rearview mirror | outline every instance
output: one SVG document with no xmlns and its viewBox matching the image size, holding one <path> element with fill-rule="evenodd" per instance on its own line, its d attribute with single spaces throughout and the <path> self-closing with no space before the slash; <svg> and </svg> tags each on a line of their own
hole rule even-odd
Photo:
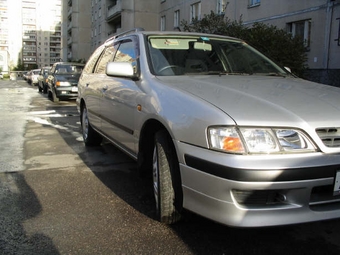
<svg viewBox="0 0 340 255">
<path fill-rule="evenodd" d="M 212 49 L 212 48 L 211 44 L 210 44 L 203 42 L 195 42 L 194 45 L 194 49 L 206 51 L 211 51 Z"/>
</svg>

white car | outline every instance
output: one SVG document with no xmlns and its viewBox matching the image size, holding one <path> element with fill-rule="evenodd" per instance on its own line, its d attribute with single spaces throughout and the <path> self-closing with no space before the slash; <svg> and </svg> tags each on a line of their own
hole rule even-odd
<svg viewBox="0 0 340 255">
<path fill-rule="evenodd" d="M 77 104 L 80 113 L 84 141 L 87 146 L 100 144 L 103 136 L 137 161 L 141 171 L 152 180 L 158 221 L 170 224 L 180 220 L 183 208 L 226 225 L 245 227 L 282 225 L 340 218 L 340 89 L 299 79 L 239 39 L 215 35 L 192 33 L 136 31 L 119 35 L 108 40 L 95 51 L 87 63 L 79 80 Z"/>
<path fill-rule="evenodd" d="M 38 85 L 39 79 L 38 80 L 40 73 L 41 69 L 35 69 L 31 70 L 31 76 L 30 81 L 31 79 L 31 85 L 36 86 Z"/>
</svg>

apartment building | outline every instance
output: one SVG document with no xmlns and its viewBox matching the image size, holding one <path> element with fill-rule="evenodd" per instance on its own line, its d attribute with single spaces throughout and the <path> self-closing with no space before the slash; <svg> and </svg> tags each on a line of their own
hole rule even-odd
<svg viewBox="0 0 340 255">
<path fill-rule="evenodd" d="M 8 10 L 7 1 L 3 0 L 0 0 L 0 71 L 3 72 L 8 72 L 9 68 L 8 63 L 9 47 L 8 43 L 9 39 L 8 27 L 9 23 L 8 18 Z"/>
<path fill-rule="evenodd" d="M 6 73 L 9 71 L 12 66 L 17 66 L 21 51 L 22 47 L 21 20 L 21 13 L 17 11 L 17 7 L 21 0 L 0 0 L 0 66 L 3 72 Z"/>
<path fill-rule="evenodd" d="M 44 66 L 48 66 L 60 60 L 61 42 L 61 0 L 51 0 L 47 1 L 41 0 L 21 0 L 22 30 L 22 63 L 25 69 L 28 70 L 35 68 L 40 68 Z"/>
<path fill-rule="evenodd" d="M 62 5 L 61 0 L 51 0 L 47 1 L 41 0 L 36 2 L 36 7 L 37 11 L 36 16 L 37 38 L 36 37 L 37 49 L 37 64 L 39 68 L 45 66 L 49 66 L 56 62 L 60 61 L 61 55 L 61 31 L 62 9 Z"/>
<path fill-rule="evenodd" d="M 62 46 L 61 59 L 64 61 L 86 61 L 91 53 L 91 44 L 90 40 L 91 32 L 91 0 L 63 0 L 62 5 L 63 14 L 62 23 Z"/>
<path fill-rule="evenodd" d="M 158 30 L 159 12 L 159 4 L 155 4 L 155 0 L 63 0 L 63 26 L 62 59 L 67 60 L 87 60 L 94 50 L 107 39 L 117 33 L 137 27 L 143 27 L 148 30 Z"/>
<path fill-rule="evenodd" d="M 158 30 L 159 4 L 155 3 L 155 0 L 91 0 L 92 12 L 92 22 L 91 45 L 92 51 L 107 39 L 115 34 L 137 27 L 142 27 L 147 30 Z"/>
<path fill-rule="evenodd" d="M 1 52 L 7 51 L 7 57 L 3 69 L 7 68 L 8 71 L 19 65 L 23 65 L 26 70 L 48 66 L 60 60 L 61 40 L 61 0 L 0 0 L 0 48 Z"/>
</svg>

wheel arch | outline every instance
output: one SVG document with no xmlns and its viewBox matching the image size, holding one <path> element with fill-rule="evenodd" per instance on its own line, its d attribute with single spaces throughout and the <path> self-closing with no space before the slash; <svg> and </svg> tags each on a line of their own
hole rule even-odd
<svg viewBox="0 0 340 255">
<path fill-rule="evenodd" d="M 81 125 L 82 123 L 82 119 L 83 109 L 85 105 L 86 107 L 86 104 L 83 98 L 82 97 L 79 104 L 79 108 L 80 120 Z"/>
<path fill-rule="evenodd" d="M 140 133 L 140 137 L 138 147 L 138 163 L 139 173 L 143 176 L 151 176 L 148 174 L 152 172 L 152 159 L 154 138 L 156 133 L 161 130 L 167 130 L 165 126 L 160 122 L 157 120 L 153 119 L 149 119 L 149 120 L 145 122 L 142 128 Z"/>
<path fill-rule="evenodd" d="M 178 168 L 175 173 L 171 171 L 172 178 L 174 182 L 173 183 L 177 198 L 176 201 L 177 202 L 176 207 L 180 212 L 183 207 L 183 194 L 181 182 L 181 177 L 179 165 L 178 160 L 178 155 L 175 144 L 173 142 L 173 138 L 171 134 L 167 128 L 159 121 L 154 119 L 149 119 L 143 126 L 140 136 L 139 144 L 138 161 L 138 165 L 139 173 L 142 177 L 146 177 L 148 178 L 152 176 L 152 158 L 154 146 L 154 141 L 156 133 L 160 131 L 166 132 L 166 136 L 167 135 L 171 144 L 172 150 L 176 153 L 176 157 L 178 165 Z"/>
<path fill-rule="evenodd" d="M 140 174 L 141 172 L 143 176 L 149 169 L 151 172 L 152 164 L 152 163 L 150 159 L 152 158 L 153 150 L 153 146 L 155 135 L 158 131 L 164 130 L 171 139 L 172 144 L 173 148 L 176 153 L 177 157 L 178 156 L 177 151 L 175 145 L 172 140 L 173 137 L 172 134 L 165 125 L 158 120 L 154 119 L 148 119 L 143 125 L 140 133 L 140 137 L 138 147 L 138 153 L 137 158 Z"/>
</svg>

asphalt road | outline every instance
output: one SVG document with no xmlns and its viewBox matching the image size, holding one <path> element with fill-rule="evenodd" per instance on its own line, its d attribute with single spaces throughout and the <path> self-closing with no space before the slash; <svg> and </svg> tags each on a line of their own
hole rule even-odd
<svg viewBox="0 0 340 255">
<path fill-rule="evenodd" d="M 183 222 L 172 226 L 163 225 L 154 220 L 153 200 L 150 185 L 147 180 L 140 179 L 136 173 L 136 163 L 107 142 L 101 146 L 87 149 L 83 144 L 80 132 L 79 116 L 73 100 L 54 103 L 45 95 L 38 93 L 38 88 L 29 86 L 25 81 L 0 81 L 0 244 L 0 254 L 155 254 L 340 254 L 340 220 L 270 228 L 241 229 L 226 227 L 189 213 Z"/>
</svg>

